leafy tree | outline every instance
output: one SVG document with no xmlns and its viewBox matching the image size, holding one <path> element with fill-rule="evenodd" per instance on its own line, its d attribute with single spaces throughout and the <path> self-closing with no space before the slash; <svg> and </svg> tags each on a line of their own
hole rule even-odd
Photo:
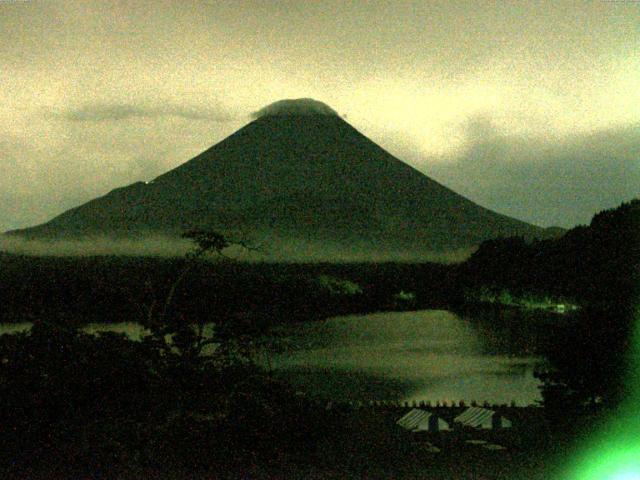
<svg viewBox="0 0 640 480">
<path fill-rule="evenodd" d="M 549 366 L 537 374 L 543 383 L 542 392 L 545 404 L 565 408 L 569 405 L 592 405 L 599 402 L 615 406 L 627 393 L 625 383 L 629 373 L 630 344 L 633 325 L 637 318 L 638 288 L 640 284 L 640 200 L 634 200 L 615 209 L 604 211 L 594 216 L 590 226 L 574 229 L 558 241 L 557 249 L 563 252 L 562 262 L 575 268 L 560 277 L 579 299 L 583 308 L 566 319 L 564 331 L 557 337 L 555 345 L 548 354 Z M 555 281 L 549 278 L 548 283 Z"/>
<path fill-rule="evenodd" d="M 0 336 L 0 469 L 0 478 L 32 478 L 34 471 L 48 472 L 44 478 L 92 478 L 107 470 L 115 477 L 129 467 L 139 474 L 145 467 L 183 470 L 185 477 L 194 475 L 197 469 L 220 472 L 237 462 L 239 471 L 259 454 L 271 459 L 274 449 L 302 448 L 325 427 L 322 414 L 299 398 L 291 387 L 267 374 L 254 363 L 255 353 L 264 341 L 264 331 L 275 314 L 260 311 L 260 305 L 254 305 L 243 315 L 212 312 L 209 318 L 191 317 L 176 307 L 174 300 L 185 286 L 185 279 L 211 255 L 217 261 L 228 261 L 225 250 L 235 245 L 246 246 L 213 232 L 195 231 L 187 234 L 195 243 L 195 249 L 187 255 L 178 276 L 171 283 L 161 300 L 146 304 L 143 321 L 151 333 L 138 342 L 116 333 L 87 334 L 81 329 L 82 317 L 56 318 L 52 321 L 36 320 L 30 332 Z"/>
<path fill-rule="evenodd" d="M 210 412 L 216 405 L 218 416 L 225 417 L 224 411 L 240 381 L 259 370 L 255 364 L 255 357 L 260 345 L 264 330 L 269 325 L 268 316 L 258 314 L 250 315 L 233 315 L 223 312 L 211 312 L 210 316 L 191 318 L 174 306 L 174 299 L 190 273 L 204 262 L 231 262 L 225 251 L 231 248 L 255 249 L 243 241 L 232 240 L 217 232 L 194 230 L 182 235 L 195 243 L 194 250 L 186 255 L 182 269 L 170 286 L 163 301 L 155 300 L 145 306 L 145 315 L 142 322 L 151 334 L 143 338 L 143 344 L 156 353 L 153 368 L 166 384 L 166 388 L 172 390 L 175 402 L 174 415 L 179 416 L 197 411 Z"/>
</svg>

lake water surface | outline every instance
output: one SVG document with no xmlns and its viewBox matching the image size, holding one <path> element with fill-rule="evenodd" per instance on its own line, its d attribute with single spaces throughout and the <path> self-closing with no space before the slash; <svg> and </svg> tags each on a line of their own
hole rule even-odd
<svg viewBox="0 0 640 480">
<path fill-rule="evenodd" d="M 341 399 L 351 400 L 382 399 L 445 401 L 449 402 L 458 400 L 498 403 L 507 403 L 514 400 L 520 405 L 532 404 L 541 398 L 538 389 L 539 382 L 533 375 L 534 367 L 541 359 L 530 352 L 536 350 L 528 339 L 514 339 L 514 328 L 505 329 L 499 325 L 489 325 L 461 317 L 448 311 L 428 310 L 413 312 L 390 312 L 365 315 L 338 317 L 321 322 L 311 322 L 286 329 L 283 335 L 284 351 L 273 356 L 271 361 L 275 369 L 307 391 L 314 391 Z"/>
<path fill-rule="evenodd" d="M 533 376 L 534 367 L 541 359 L 533 353 L 536 349 L 524 328 L 511 324 L 507 328 L 499 322 L 466 318 L 441 309 L 410 312 L 390 312 L 339 317 L 278 328 L 273 334 L 278 353 L 265 353 L 260 359 L 272 367 L 276 373 L 310 394 L 318 394 L 340 400 L 458 401 L 504 403 L 515 401 L 520 405 L 532 404 L 539 400 L 538 380 Z M 138 323 L 90 324 L 84 330 L 90 333 L 107 330 L 125 333 L 135 340 L 146 332 Z M 29 329 L 30 323 L 0 326 L 0 334 Z"/>
</svg>

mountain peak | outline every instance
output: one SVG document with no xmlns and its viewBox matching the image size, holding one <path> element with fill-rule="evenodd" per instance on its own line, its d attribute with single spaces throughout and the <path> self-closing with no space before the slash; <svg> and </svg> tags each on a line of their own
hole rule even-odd
<svg viewBox="0 0 640 480">
<path fill-rule="evenodd" d="M 314 115 L 339 116 L 338 113 L 326 104 L 311 98 L 301 98 L 297 99 L 285 99 L 274 102 L 253 113 L 253 118 L 257 119 L 259 118 L 273 116 L 303 116 Z"/>
<path fill-rule="evenodd" d="M 371 252 L 384 258 L 408 258 L 426 251 L 452 251 L 473 246 L 487 239 L 510 236 L 530 238 L 546 236 L 544 230 L 484 209 L 436 182 L 393 156 L 351 126 L 326 104 L 309 98 L 276 101 L 255 113 L 257 119 L 187 162 L 160 176 L 148 184 L 133 184 L 69 210 L 44 224 L 12 233 L 24 238 L 71 239 L 104 237 L 127 238 L 158 237 L 176 239 L 184 232 L 195 229 L 242 232 L 245 238 L 266 240 L 272 250 L 286 259 L 306 257 L 306 252 L 325 251 L 328 258 L 350 256 L 352 252 Z"/>
</svg>

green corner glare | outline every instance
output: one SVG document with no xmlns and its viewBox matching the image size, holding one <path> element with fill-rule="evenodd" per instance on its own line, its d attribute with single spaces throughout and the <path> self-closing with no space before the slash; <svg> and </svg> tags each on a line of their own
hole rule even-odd
<svg viewBox="0 0 640 480">
<path fill-rule="evenodd" d="M 576 474 L 571 477 L 576 480 L 640 480 L 640 442 L 632 446 L 626 445 L 617 445 L 605 450 L 596 449 L 592 454 L 585 458 Z"/>
<path fill-rule="evenodd" d="M 572 463 L 569 475 L 558 476 L 558 480 L 640 480 L 640 411 L 638 407 L 640 396 L 640 308 L 635 315 L 635 329 L 630 357 L 630 370 L 627 375 L 627 382 L 629 395 L 621 407 L 600 432 L 595 432 L 595 437 L 589 440 L 577 454 Z"/>
</svg>

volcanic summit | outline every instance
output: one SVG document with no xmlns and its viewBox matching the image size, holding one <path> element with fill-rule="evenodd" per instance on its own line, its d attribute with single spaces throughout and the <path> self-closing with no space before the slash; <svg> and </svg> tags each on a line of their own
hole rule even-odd
<svg viewBox="0 0 640 480">
<path fill-rule="evenodd" d="M 546 236 L 543 229 L 483 208 L 433 180 L 396 158 L 355 129 L 326 104 L 311 99 L 280 100 L 256 112 L 253 121 L 192 159 L 148 182 L 133 183 L 67 211 L 43 224 L 11 233 L 25 238 L 74 239 L 97 237 L 140 238 L 149 235 L 178 236 L 190 229 L 240 230 L 251 238 L 265 239 L 276 248 L 279 243 L 293 243 L 312 250 L 322 245 L 358 251 L 396 252 L 446 251 L 472 246 L 490 238 L 518 235 L 527 238 Z"/>
</svg>

